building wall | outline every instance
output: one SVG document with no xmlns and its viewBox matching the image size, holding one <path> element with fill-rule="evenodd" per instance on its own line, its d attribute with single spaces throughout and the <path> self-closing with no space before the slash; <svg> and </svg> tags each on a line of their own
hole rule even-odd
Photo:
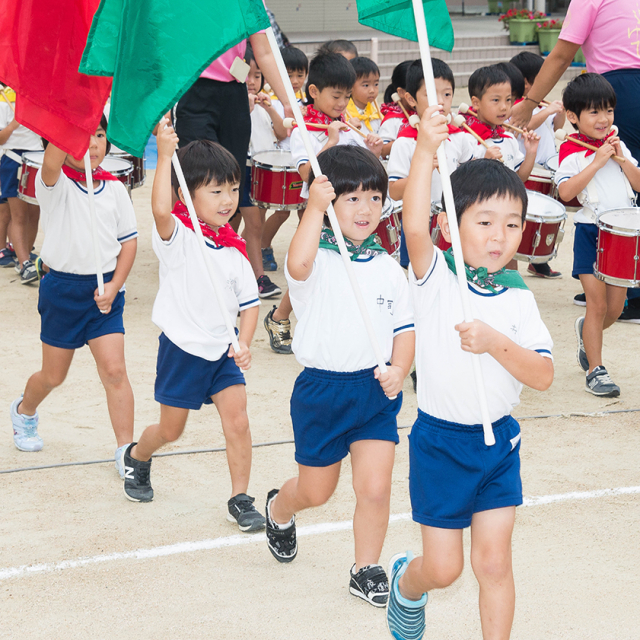
<svg viewBox="0 0 640 640">
<path fill-rule="evenodd" d="M 357 6 L 355 0 L 267 0 L 267 6 L 275 14 L 277 22 L 285 33 L 326 32 L 366 32 L 367 28 L 361 26 L 357 20 Z"/>
</svg>

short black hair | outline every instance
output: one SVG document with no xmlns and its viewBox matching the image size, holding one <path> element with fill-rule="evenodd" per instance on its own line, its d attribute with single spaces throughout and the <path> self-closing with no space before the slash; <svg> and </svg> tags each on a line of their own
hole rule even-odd
<svg viewBox="0 0 640 640">
<path fill-rule="evenodd" d="M 315 85 L 320 92 L 327 87 L 342 89 L 349 91 L 351 90 L 356 80 L 356 74 L 350 62 L 340 54 L 328 52 L 330 53 L 318 53 L 311 61 L 309 67 L 309 73 L 306 86 L 307 104 L 313 104 L 313 98 L 310 96 L 308 88 L 311 85 Z"/>
<path fill-rule="evenodd" d="M 102 128 L 106 135 L 108 124 L 108 120 L 104 113 L 101 116 L 100 122 L 97 128 Z M 44 149 L 46 149 L 49 143 L 49 141 L 43 137 L 41 137 L 41 141 Z M 106 154 L 109 154 L 111 149 L 111 144 L 107 138 Z"/>
<path fill-rule="evenodd" d="M 520 71 L 525 79 L 529 84 L 533 84 L 537 75 L 542 67 L 544 60 L 542 56 L 528 51 L 524 51 L 511 58 L 510 63 L 516 66 Z"/>
<path fill-rule="evenodd" d="M 424 82 L 424 75 L 422 61 L 418 59 L 413 62 L 407 70 L 405 90 L 416 100 L 417 94 Z M 455 80 L 451 68 L 443 61 L 437 58 L 432 58 L 432 65 L 434 74 L 434 78 L 440 78 L 451 83 L 453 91 L 455 89 Z"/>
<path fill-rule="evenodd" d="M 611 108 L 615 109 L 617 101 L 615 91 L 609 81 L 600 74 L 592 73 L 585 73 L 576 77 L 570 81 L 564 90 L 562 98 L 565 110 L 573 112 L 579 117 L 583 111 L 591 109 L 606 109 Z M 572 123 L 572 126 L 577 130 L 578 126 Z"/>
<path fill-rule="evenodd" d="M 523 97 L 525 88 L 524 77 L 522 73 L 517 66 L 509 62 L 501 62 L 494 65 L 506 72 L 511 85 L 511 93 L 515 100 L 519 100 Z"/>
<path fill-rule="evenodd" d="M 509 197 L 522 202 L 522 222 L 526 218 L 528 199 L 526 190 L 522 181 L 516 173 L 497 160 L 489 159 L 478 159 L 478 160 L 461 164 L 451 175 L 451 181 L 457 220 L 460 222 L 461 217 L 470 206 L 496 197 L 500 198 Z M 443 195 L 442 204 L 443 210 L 447 211 Z"/>
<path fill-rule="evenodd" d="M 329 148 L 318 155 L 318 160 L 322 173 L 327 176 L 333 187 L 337 198 L 342 194 L 354 191 L 360 187 L 364 190 L 373 190 L 381 192 L 383 206 L 386 198 L 388 186 L 388 176 L 381 162 L 370 150 L 354 145 L 341 145 Z M 313 182 L 315 176 L 312 169 L 309 178 L 309 187 Z"/>
<path fill-rule="evenodd" d="M 349 61 L 353 68 L 356 74 L 356 79 L 359 79 L 363 77 L 367 77 L 370 75 L 375 75 L 380 76 L 380 71 L 376 63 L 367 57 L 359 56 Z"/>
<path fill-rule="evenodd" d="M 309 62 L 305 53 L 301 50 L 295 47 L 290 46 L 281 49 L 281 52 L 287 71 L 301 71 L 307 74 L 309 67 Z"/>
<path fill-rule="evenodd" d="M 358 53 L 357 48 L 354 43 L 348 40 L 340 39 L 325 41 L 318 49 L 317 54 L 324 53 L 350 53 L 357 57 Z"/>
<path fill-rule="evenodd" d="M 187 187 L 192 197 L 197 189 L 214 181 L 219 185 L 240 183 L 240 167 L 232 154 L 219 144 L 208 140 L 195 140 L 178 150 L 177 155 L 183 171 Z M 171 174 L 171 181 L 176 194 L 180 186 L 175 171 L 172 165 Z"/>
<path fill-rule="evenodd" d="M 391 82 L 387 87 L 384 94 L 384 103 L 389 103 L 393 102 L 392 95 L 397 92 L 398 88 L 406 89 L 406 81 L 408 69 L 413 62 L 413 60 L 406 60 L 396 65 L 392 73 Z"/>
<path fill-rule="evenodd" d="M 253 61 L 255 64 L 257 69 L 260 73 L 261 77 L 260 87 L 259 91 L 262 91 L 265 83 L 265 78 L 260 69 L 256 60 L 250 43 L 247 43 L 244 58 L 245 62 L 250 65 Z"/>
<path fill-rule="evenodd" d="M 478 68 L 472 73 L 468 81 L 468 86 L 469 96 L 481 99 L 488 89 L 492 86 L 502 84 L 511 84 L 510 79 L 506 72 L 495 65 Z"/>
</svg>

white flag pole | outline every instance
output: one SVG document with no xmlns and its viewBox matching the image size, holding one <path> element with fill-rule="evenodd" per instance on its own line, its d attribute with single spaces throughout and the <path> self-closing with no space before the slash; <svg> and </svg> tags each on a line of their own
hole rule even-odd
<svg viewBox="0 0 640 640">
<path fill-rule="evenodd" d="M 104 293 L 104 280 L 102 270 L 102 260 L 99 241 L 97 225 L 97 217 L 95 205 L 95 196 L 94 192 L 93 179 L 89 149 L 87 149 L 84 158 L 85 175 L 89 207 L 93 246 L 98 288 L 98 292 L 101 297 Z"/>
<path fill-rule="evenodd" d="M 212 285 L 218 306 L 223 317 L 226 327 L 231 345 L 237 354 L 240 350 L 238 340 L 235 331 L 235 326 L 232 322 L 225 304 L 222 291 L 211 260 L 200 225 L 186 182 L 176 151 L 174 151 L 172 158 L 172 164 L 175 170 L 178 180 L 189 214 L 192 225 L 198 239 L 198 245 Z"/>
<path fill-rule="evenodd" d="M 387 367 L 368 312 L 353 270 L 349 254 L 332 205 L 330 205 L 327 212 L 350 283 L 368 336 L 372 346 L 377 364 L 382 374 L 387 373 Z M 315 176 L 320 176 L 322 172 L 310 141 L 310 137 L 294 92 L 279 48 L 272 27 L 266 28 L 266 34 L 273 53 L 274 57 L 300 132 Z"/>
<path fill-rule="evenodd" d="M 465 322 L 472 322 L 473 318 L 457 220 L 447 158 L 443 143 L 437 150 L 437 155 L 451 238 Z M 412 0 L 413 9 L 422 63 L 426 89 L 429 105 L 434 105 L 438 104 L 423 4 L 421 0 Z M 477 354 L 471 354 L 472 366 L 478 394 L 483 427 L 485 445 L 490 446 L 496 443 L 489 415 L 485 388 L 480 359 Z"/>
</svg>

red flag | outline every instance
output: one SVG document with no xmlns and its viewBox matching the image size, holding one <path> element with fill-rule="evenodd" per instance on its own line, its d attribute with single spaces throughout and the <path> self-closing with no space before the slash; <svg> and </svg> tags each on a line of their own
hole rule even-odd
<svg viewBox="0 0 640 640">
<path fill-rule="evenodd" d="M 90 135 L 95 132 L 111 87 L 111 78 L 83 75 L 78 70 L 94 14 L 100 0 L 4 0 L 0 9 L 0 80 L 14 89 L 17 95 L 16 106 L 17 121 L 77 158 L 82 157 L 88 148 Z"/>
</svg>

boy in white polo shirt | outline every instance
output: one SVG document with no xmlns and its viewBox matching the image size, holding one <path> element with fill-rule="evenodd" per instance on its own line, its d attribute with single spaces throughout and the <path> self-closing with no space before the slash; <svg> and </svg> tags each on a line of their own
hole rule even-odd
<svg viewBox="0 0 640 640">
<path fill-rule="evenodd" d="M 423 557 L 413 559 L 410 553 L 397 554 L 389 564 L 390 593 L 387 621 L 395 640 L 423 638 L 425 627 L 424 610 L 428 591 L 450 585 L 459 577 L 463 566 L 463 529 L 471 525 L 471 562 L 480 586 L 480 614 L 485 638 L 509 638 L 516 596 L 511 563 L 511 541 L 516 506 L 522 503 L 519 450 L 521 429 L 509 413 L 518 403 L 523 384 L 544 391 L 553 380 L 552 341 L 538 311 L 535 300 L 517 272 L 504 270 L 520 244 L 528 200 L 522 181 L 498 161 L 481 159 L 460 166 L 451 176 L 474 322 L 465 323 L 451 249 L 444 253 L 431 243 L 428 216 L 424 203 L 429 202 L 434 153 L 448 135 L 446 120 L 437 106 L 428 108 L 421 121 L 419 136 L 404 199 L 403 220 L 411 264 L 409 276 L 416 323 L 419 414 L 410 434 L 410 467 L 409 482 L 413 519 L 422 525 Z M 471 353 L 480 354 L 489 410 L 497 443 L 489 447 L 484 444 L 476 386 L 472 373 Z M 446 212 L 438 216 L 444 238 L 450 239 Z"/>
<path fill-rule="evenodd" d="M 398 439 L 396 417 L 402 403 L 401 387 L 413 360 L 414 338 L 413 317 L 408 298 L 408 285 L 402 269 L 376 242 L 374 233 L 379 221 L 387 189 L 387 174 L 373 153 L 356 146 L 330 148 L 317 157 L 324 175 L 312 180 L 308 205 L 289 249 L 285 273 L 298 323 L 292 346 L 297 359 L 305 368 L 296 381 L 291 400 L 291 411 L 299 475 L 267 495 L 267 540 L 270 551 L 279 562 L 291 562 L 297 554 L 295 512 L 326 503 L 333 493 L 338 481 L 342 459 L 350 453 L 357 504 L 354 517 L 355 561 L 350 573 L 350 592 L 377 607 L 385 606 L 388 596 L 388 580 L 383 568 L 378 563 L 388 524 L 392 466 Z M 385 376 L 380 373 L 333 234 L 324 214 L 332 202 L 350 254 L 353 268 L 384 357 L 390 365 Z"/>
<path fill-rule="evenodd" d="M 232 486 L 228 507 L 228 519 L 237 522 L 241 531 L 253 531 L 264 528 L 264 519 L 253 506 L 254 499 L 247 495 L 251 467 L 252 445 L 246 406 L 245 380 L 240 368 L 249 369 L 251 362 L 249 347 L 257 323 L 259 302 L 257 286 L 247 255 L 244 241 L 227 224 L 237 208 L 239 196 L 240 168 L 232 155 L 220 145 L 206 140 L 193 141 L 177 152 L 209 252 L 222 285 L 227 312 L 234 319 L 240 310 L 239 353 L 233 353 L 224 319 L 218 304 L 176 176 L 172 175 L 171 158 L 178 142 L 177 134 L 164 118 L 158 130 L 158 161 L 152 193 L 152 210 L 154 217 L 153 246 L 160 263 L 160 284 L 151 319 L 162 331 L 158 353 L 155 398 L 161 405 L 160 422 L 145 429 L 138 442 L 132 444 L 122 454 L 125 476 L 124 493 L 132 501 L 148 502 L 154 498 L 150 480 L 151 455 L 162 446 L 179 438 L 185 427 L 190 410 L 199 410 L 203 404 L 215 404 L 222 422 Z M 179 198 L 172 211 L 172 184 Z"/>
<path fill-rule="evenodd" d="M 37 432 L 38 420 L 37 408 L 52 390 L 64 381 L 76 349 L 88 344 L 96 363 L 101 380 L 105 388 L 112 425 L 117 440 L 116 467 L 122 477 L 125 471 L 118 465 L 119 451 L 133 440 L 134 398 L 125 367 L 123 312 L 125 302 L 124 285 L 134 261 L 137 247 L 137 233 L 135 213 L 126 189 L 119 180 L 99 167 L 109 147 L 106 137 L 107 122 L 104 116 L 89 146 L 93 176 L 98 235 L 104 280 L 104 295 L 98 296 L 94 253 L 83 159 L 77 160 L 52 144 L 47 145 L 42 168 L 36 174 L 36 196 L 41 207 L 41 221 L 44 234 L 41 256 L 49 270 L 40 283 L 38 309 L 41 316 L 42 369 L 30 377 L 22 397 L 13 402 L 11 409 L 15 445 L 22 451 L 39 451 L 44 444 Z"/>
</svg>

